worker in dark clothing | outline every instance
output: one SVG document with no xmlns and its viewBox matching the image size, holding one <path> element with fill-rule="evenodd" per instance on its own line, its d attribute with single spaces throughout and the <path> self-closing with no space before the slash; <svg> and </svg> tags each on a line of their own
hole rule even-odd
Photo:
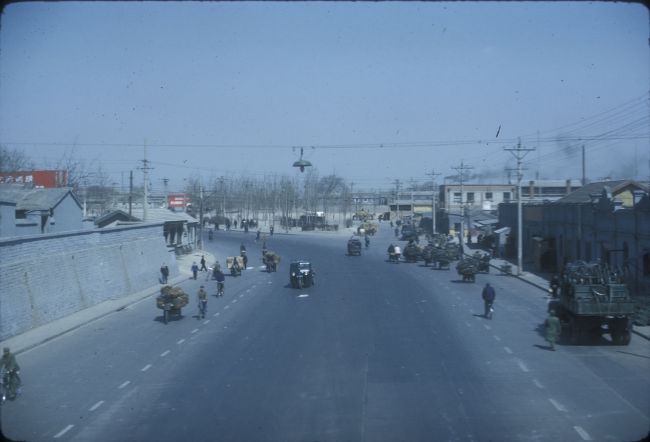
<svg viewBox="0 0 650 442">
<path fill-rule="evenodd" d="M 482 298 L 484 301 L 484 318 L 492 319 L 493 308 L 493 304 L 495 299 L 495 291 L 493 287 L 487 282 L 482 292 Z"/>
</svg>

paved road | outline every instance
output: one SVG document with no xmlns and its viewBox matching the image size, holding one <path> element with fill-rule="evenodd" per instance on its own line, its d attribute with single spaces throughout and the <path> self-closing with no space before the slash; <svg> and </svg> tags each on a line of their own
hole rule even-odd
<svg viewBox="0 0 650 442">
<path fill-rule="evenodd" d="M 218 258 L 238 253 L 240 242 L 247 244 L 250 268 L 240 277 L 227 277 L 225 298 L 210 298 L 206 320 L 196 318 L 196 292 L 202 280 L 182 283 L 193 298 L 182 319 L 163 325 L 152 297 L 19 355 L 26 388 L 18 401 L 5 404 L 2 410 L 3 431 L 8 437 L 33 441 L 65 440 L 74 441 L 422 441 L 636 440 L 648 433 L 650 422 L 650 349 L 647 341 L 633 338 L 631 345 L 617 348 L 604 340 L 593 346 L 559 346 L 556 352 L 547 351 L 541 332 L 547 300 L 544 293 L 510 276 L 479 275 L 475 284 L 458 282 L 456 272 L 432 270 L 416 264 L 389 264 L 384 253 L 391 238 L 387 228 L 379 233 L 360 257 L 345 257 L 345 236 L 273 236 L 267 245 L 283 257 L 278 273 L 262 272 L 259 250 L 252 233 L 221 232 L 205 247 Z M 290 258 L 310 258 L 316 267 L 316 286 L 300 290 L 289 288 L 287 271 Z M 483 319 L 480 289 L 487 280 L 497 289 L 494 320 Z"/>
</svg>

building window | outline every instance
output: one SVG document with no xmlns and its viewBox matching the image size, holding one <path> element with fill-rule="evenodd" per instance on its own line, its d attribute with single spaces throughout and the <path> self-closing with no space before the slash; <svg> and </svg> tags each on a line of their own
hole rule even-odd
<svg viewBox="0 0 650 442">
<path fill-rule="evenodd" d="M 473 203 L 474 201 L 474 192 L 467 192 L 467 202 L 469 203 Z"/>
<path fill-rule="evenodd" d="M 485 199 L 489 201 L 492 201 L 493 197 L 493 193 L 491 192 L 485 192 Z"/>
<path fill-rule="evenodd" d="M 454 192 L 453 197 L 454 202 L 459 203 L 461 203 L 461 193 L 459 192 Z"/>
<path fill-rule="evenodd" d="M 511 193 L 509 192 L 503 192 L 503 201 L 505 202 L 509 202 L 511 198 Z"/>
<path fill-rule="evenodd" d="M 645 252 L 643 255 L 642 259 L 643 263 L 643 275 L 647 277 L 648 276 L 650 276 L 650 252 Z"/>
<path fill-rule="evenodd" d="M 586 241 L 585 244 L 585 260 L 588 262 L 590 262 L 592 258 L 592 254 L 591 252 L 592 246 L 590 241 Z"/>
</svg>

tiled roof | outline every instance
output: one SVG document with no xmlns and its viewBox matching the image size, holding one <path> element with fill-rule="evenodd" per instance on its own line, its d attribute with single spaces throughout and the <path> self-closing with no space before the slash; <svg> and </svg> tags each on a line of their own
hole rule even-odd
<svg viewBox="0 0 650 442">
<path fill-rule="evenodd" d="M 16 203 L 16 210 L 48 210 L 53 208 L 69 193 L 76 199 L 72 193 L 70 188 L 26 188 L 21 186 L 7 185 L 0 185 L 0 201 Z"/>
<path fill-rule="evenodd" d="M 616 180 L 614 181 L 605 181 L 589 183 L 566 196 L 557 200 L 552 204 L 563 204 L 586 203 L 590 203 L 592 200 L 591 195 L 596 194 L 600 196 L 604 188 L 608 188 L 610 192 L 614 194 L 619 190 L 624 188 L 629 185 L 633 185 L 641 189 L 645 189 L 644 186 L 632 180 Z"/>
</svg>

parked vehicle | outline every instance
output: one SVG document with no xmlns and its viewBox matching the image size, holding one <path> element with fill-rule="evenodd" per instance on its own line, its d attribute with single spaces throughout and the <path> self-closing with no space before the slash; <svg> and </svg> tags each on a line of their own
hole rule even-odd
<svg viewBox="0 0 650 442">
<path fill-rule="evenodd" d="M 552 308 L 568 334 L 570 342 L 574 344 L 580 343 L 591 336 L 599 336 L 604 333 L 609 333 L 614 344 L 621 345 L 628 345 L 631 339 L 632 324 L 631 317 L 634 312 L 634 306 L 627 287 L 614 272 L 601 263 L 590 263 L 581 261 L 566 264 L 563 274 L 559 299 L 550 301 L 548 305 L 549 312 Z"/>
</svg>

